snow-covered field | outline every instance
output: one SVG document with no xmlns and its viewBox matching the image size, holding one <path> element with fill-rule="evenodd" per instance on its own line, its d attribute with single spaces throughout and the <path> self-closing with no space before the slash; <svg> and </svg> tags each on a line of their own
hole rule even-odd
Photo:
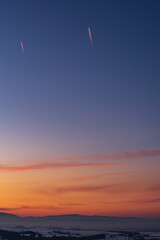
<svg viewBox="0 0 160 240">
<path fill-rule="evenodd" d="M 0 228 L 0 233 L 1 235 L 1 231 L 9 231 L 12 236 L 12 232 L 15 233 L 19 233 L 21 237 L 22 237 L 29 240 L 32 239 L 40 239 L 44 238 L 53 240 L 55 238 L 56 240 L 60 239 L 61 240 L 68 240 L 72 239 L 76 240 L 87 240 L 87 238 L 91 240 L 100 240 L 104 239 L 109 240 L 160 240 L 160 232 L 137 232 L 117 231 L 89 231 L 78 229 L 68 229 L 54 228 L 48 227 L 50 228 L 44 227 L 46 228 L 38 227 L 34 227 L 28 228 L 21 226 L 13 228 L 8 227 L 4 227 Z M 4 239 L 4 236 L 0 235 L 0 239 Z M 13 238 L 5 238 L 6 239 L 4 240 L 9 240 Z"/>
</svg>

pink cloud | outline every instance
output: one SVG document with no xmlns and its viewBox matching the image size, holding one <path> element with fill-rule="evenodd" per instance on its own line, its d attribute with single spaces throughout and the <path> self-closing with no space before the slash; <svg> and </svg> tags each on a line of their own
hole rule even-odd
<svg viewBox="0 0 160 240">
<path fill-rule="evenodd" d="M 76 164 L 70 163 L 42 163 L 33 165 L 17 166 L 8 166 L 0 165 L 0 171 L 25 171 L 34 170 L 49 169 L 64 168 L 81 167 L 93 167 L 110 166 L 120 165 L 127 164 L 122 162 L 117 163 L 105 162 L 101 162 L 99 163 L 74 163 Z"/>
<path fill-rule="evenodd" d="M 116 175 L 124 173 L 123 174 L 125 173 L 123 172 L 114 172 L 112 173 L 107 173 L 97 174 L 93 174 L 82 176 L 71 178 L 67 179 L 70 181 L 84 181 L 97 178 L 100 178 L 108 176 Z"/>
<path fill-rule="evenodd" d="M 104 160 L 113 159 L 117 160 L 139 158 L 153 157 L 160 156 L 160 150 L 158 149 L 154 149 L 152 150 L 139 150 L 135 152 L 127 151 L 121 153 L 117 153 L 101 154 L 89 155 L 85 155 L 81 156 L 81 160 L 99 160 L 106 159 Z"/>
<path fill-rule="evenodd" d="M 155 157 L 160 156 L 160 150 L 158 149 L 154 149 L 150 150 L 139 150 L 134 152 L 128 151 L 123 152 L 119 153 L 99 154 L 89 155 L 82 155 L 76 156 L 78 155 L 68 156 L 54 156 L 49 160 L 51 161 L 45 160 L 44 160 L 38 163 L 27 165 L 29 164 L 11 166 L 1 165 L 0 166 L 0 171 L 27 171 L 31 170 L 52 169 L 61 168 L 82 167 L 97 167 L 110 166 L 127 164 L 130 162 L 126 162 L 126 160 L 143 158 Z M 114 160 L 122 160 L 122 162 L 105 162 L 108 161 L 112 161 Z M 100 162 L 97 161 L 102 161 Z"/>
<path fill-rule="evenodd" d="M 51 160 L 56 161 L 67 161 L 71 162 L 84 161 L 88 161 L 93 160 L 97 161 L 102 160 L 117 160 L 134 159 L 144 158 L 155 157 L 160 156 L 160 149 L 152 149 L 148 150 L 142 149 L 143 150 L 131 151 L 125 151 L 117 153 L 110 153 L 96 154 L 92 154 L 84 155 L 86 154 L 78 155 L 71 155 L 65 156 L 61 155 L 57 156 L 53 156 L 52 155 Z"/>
</svg>

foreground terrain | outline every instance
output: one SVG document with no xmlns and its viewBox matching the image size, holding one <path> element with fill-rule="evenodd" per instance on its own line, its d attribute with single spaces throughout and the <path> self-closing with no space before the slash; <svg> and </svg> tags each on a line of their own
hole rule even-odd
<svg viewBox="0 0 160 240">
<path fill-rule="evenodd" d="M 52 227 L 47 228 L 43 228 L 37 227 L 28 228 L 21 226 L 19 226 L 14 228 L 4 227 L 0 229 L 0 239 L 3 240 L 104 240 L 102 239 L 109 240 L 160 240 L 160 232 L 148 232 L 116 231 L 110 231 L 112 232 L 104 231 L 89 231 L 77 229 L 71 229 L 51 228 Z"/>
</svg>

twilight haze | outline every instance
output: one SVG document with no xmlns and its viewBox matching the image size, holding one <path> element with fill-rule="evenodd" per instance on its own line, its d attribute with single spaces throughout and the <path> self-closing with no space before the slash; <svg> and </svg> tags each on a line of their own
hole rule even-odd
<svg viewBox="0 0 160 240">
<path fill-rule="evenodd" d="M 67 214 L 102 215 L 111 216 L 160 217 L 160 110 L 160 0 L 153 0 L 114 0 L 53 0 L 0 0 L 0 152 L 0 211 L 25 216 L 31 215 L 36 216 Z"/>
</svg>

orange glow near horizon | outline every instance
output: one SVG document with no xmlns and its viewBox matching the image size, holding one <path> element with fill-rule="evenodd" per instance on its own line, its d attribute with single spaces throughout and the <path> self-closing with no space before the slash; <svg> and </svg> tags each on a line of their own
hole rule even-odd
<svg viewBox="0 0 160 240">
<path fill-rule="evenodd" d="M 137 152 L 133 154 L 129 153 L 125 154 L 123 153 L 115 155 L 107 155 L 113 157 L 117 160 L 112 161 L 108 159 L 105 163 L 101 161 L 105 156 L 100 155 L 96 155 L 95 160 L 89 161 L 90 156 L 77 156 L 78 163 L 75 156 L 75 163 L 66 161 L 65 163 L 53 163 L 47 164 L 42 163 L 31 165 L 27 164 L 23 166 L 11 165 L 0 166 L 1 182 L 0 211 L 16 214 L 22 216 L 28 216 L 30 215 L 37 216 L 67 214 L 104 215 L 113 216 L 127 216 L 150 217 L 159 217 L 160 212 L 156 210 L 160 208 L 159 190 L 158 163 L 157 158 L 160 154 L 158 151 L 143 152 L 143 160 L 139 160 L 140 155 L 142 158 L 142 152 Z M 151 162 L 154 160 L 155 168 L 151 170 Z M 100 160 L 97 162 L 98 156 Z"/>
</svg>

